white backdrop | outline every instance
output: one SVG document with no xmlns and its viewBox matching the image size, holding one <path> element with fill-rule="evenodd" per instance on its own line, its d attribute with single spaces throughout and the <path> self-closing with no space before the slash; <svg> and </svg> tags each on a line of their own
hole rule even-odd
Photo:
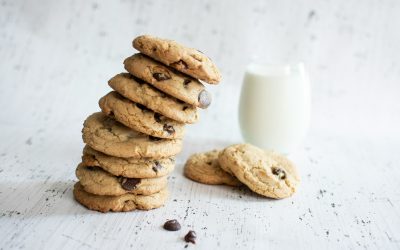
<svg viewBox="0 0 400 250">
<path fill-rule="evenodd" d="M 14 188 L 27 179 L 37 183 L 49 180 L 74 180 L 74 166 L 79 162 L 82 146 L 80 130 L 84 119 L 91 113 L 98 110 L 97 100 L 109 91 L 107 80 L 123 70 L 122 60 L 135 52 L 130 43 L 136 35 L 150 34 L 172 39 L 199 49 L 209 55 L 222 71 L 223 81 L 217 86 L 207 86 L 214 98 L 212 105 L 202 113 L 200 122 L 187 128 L 186 147 L 178 160 L 181 164 L 189 153 L 241 141 L 237 119 L 237 108 L 244 68 L 255 55 L 268 62 L 305 61 L 312 83 L 312 118 L 311 129 L 302 149 L 292 157 L 299 163 L 303 178 L 303 197 L 299 193 L 297 201 L 301 204 L 319 205 L 306 195 L 328 186 L 336 190 L 334 199 L 341 200 L 343 206 L 349 205 L 342 220 L 333 224 L 335 215 L 320 215 L 327 220 L 308 222 L 322 232 L 320 238 L 313 240 L 314 231 L 300 233 L 289 242 L 307 242 L 308 246 L 318 248 L 325 243 L 324 225 L 331 224 L 339 231 L 354 221 L 359 209 L 365 208 L 365 214 L 375 214 L 377 222 L 369 232 L 374 232 L 374 238 L 365 231 L 349 228 L 357 237 L 338 236 L 342 241 L 330 241 L 337 247 L 400 247 L 399 224 L 400 187 L 396 180 L 399 176 L 400 121 L 400 0 L 373 1 L 338 0 L 266 1 L 214 1 L 162 0 L 134 1 L 56 1 L 2 0 L 0 6 L 0 105 L 2 112 L 0 119 L 0 151 L 2 163 L 0 163 L 0 201 L 2 214 L 22 206 L 26 213 L 44 212 L 27 201 L 16 201 L 8 194 L 13 190 L 22 197 L 41 205 L 43 186 L 36 186 L 37 198 L 23 196 L 26 190 Z M 5 248 L 19 246 L 35 240 L 25 231 L 13 237 L 21 228 L 13 226 L 19 220 L 11 216 L 0 230 Z M 391 202 L 379 206 L 380 212 L 370 203 L 376 195 Z M 235 240 L 244 246 L 261 247 L 263 242 L 252 245 L 237 236 Z M 238 219 L 237 223 L 242 223 L 242 229 L 251 232 L 252 226 Z M 71 207 L 71 199 L 59 198 L 53 205 L 61 201 Z M 31 225 L 64 225 L 58 221 Z M 390 215 L 392 222 L 382 222 L 385 215 Z M 57 236 L 51 246 L 60 246 Z M 196 185 L 183 179 L 184 185 Z M 211 187 L 200 186 L 199 190 L 207 190 Z M 362 197 L 362 202 L 356 201 L 353 197 Z M 177 177 L 182 179 L 178 165 Z M 181 193 L 185 198 L 194 194 Z"/>
</svg>

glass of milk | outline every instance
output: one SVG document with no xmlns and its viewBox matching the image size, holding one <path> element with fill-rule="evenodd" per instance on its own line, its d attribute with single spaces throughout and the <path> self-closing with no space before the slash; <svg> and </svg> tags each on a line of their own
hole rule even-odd
<svg viewBox="0 0 400 250">
<path fill-rule="evenodd" d="M 280 65 L 258 64 L 254 63 L 247 66 L 244 78 L 241 93 L 239 108 L 239 121 L 242 135 L 245 141 L 264 149 L 275 150 L 282 153 L 287 154 L 296 148 L 304 138 L 309 126 L 310 114 L 310 83 L 303 63 L 284 65 Z"/>
</svg>

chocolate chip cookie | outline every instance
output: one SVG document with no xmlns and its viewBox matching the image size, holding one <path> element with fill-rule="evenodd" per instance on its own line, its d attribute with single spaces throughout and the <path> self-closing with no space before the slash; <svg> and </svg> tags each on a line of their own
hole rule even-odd
<svg viewBox="0 0 400 250">
<path fill-rule="evenodd" d="M 232 186 L 238 186 L 242 185 L 238 179 L 232 175 L 222 170 L 218 162 L 218 156 L 221 151 L 215 150 L 207 152 L 194 154 L 189 157 L 184 167 L 184 175 L 189 178 L 200 183 L 216 185 L 220 184 L 224 184 Z"/>
<path fill-rule="evenodd" d="M 115 176 L 105 171 L 99 167 L 91 166 L 86 166 L 82 163 L 78 165 L 76 171 L 76 175 L 84 189 L 87 192 L 98 195 L 109 195 L 114 196 L 121 195 L 129 193 L 133 194 L 148 195 L 156 193 L 162 190 L 167 186 L 167 176 L 160 177 L 156 178 L 131 178 L 120 176 Z"/>
<path fill-rule="evenodd" d="M 152 110 L 165 116 L 182 123 L 194 123 L 198 121 L 199 115 L 195 106 L 190 105 L 164 93 L 141 80 L 128 73 L 121 73 L 111 78 L 108 82 L 109 86 L 123 96 Z"/>
<path fill-rule="evenodd" d="M 184 124 L 173 120 L 151 110 L 141 104 L 135 103 L 125 98 L 113 90 L 99 100 L 99 105 L 103 113 L 113 117 L 113 118 L 126 126 L 143 133 L 160 138 L 175 139 L 181 139 L 184 134 Z"/>
<path fill-rule="evenodd" d="M 108 196 L 96 195 L 86 192 L 81 184 L 77 182 L 74 187 L 73 193 L 76 200 L 81 204 L 89 209 L 98 211 L 103 212 L 107 212 L 111 211 L 116 212 L 124 212 L 131 211 L 137 209 L 144 210 L 148 210 L 160 207 L 164 205 L 168 197 L 168 192 L 167 188 L 164 189 L 157 193 L 148 196 L 131 194 L 126 194 L 118 196 Z"/>
<path fill-rule="evenodd" d="M 136 54 L 124 60 L 124 65 L 126 70 L 133 75 L 152 85 L 158 89 L 184 102 L 202 108 L 207 108 L 211 102 L 211 94 L 207 91 L 205 89 L 204 85 L 197 80 L 191 77 L 178 72 L 142 54 Z"/>
<path fill-rule="evenodd" d="M 82 163 L 87 166 L 94 166 L 99 167 L 112 174 L 116 176 L 122 176 L 130 178 L 153 178 L 165 176 L 172 172 L 175 165 L 175 161 L 174 157 L 156 159 L 152 158 L 127 158 L 115 157 L 107 155 L 93 149 L 87 145 L 86 145 L 83 151 Z"/>
<path fill-rule="evenodd" d="M 257 193 L 267 197 L 278 199 L 289 197 L 295 192 L 300 180 L 295 167 L 289 160 L 275 152 L 267 152 L 249 144 L 238 144 L 225 148 L 219 155 L 218 160 L 222 169 L 232 172 L 238 179 L 252 190 Z"/>
<path fill-rule="evenodd" d="M 182 140 L 176 139 L 162 139 L 147 135 L 133 130 L 129 128 L 100 112 L 91 115 L 85 120 L 82 132 L 83 141 L 91 147 L 96 150 L 112 156 L 128 158 L 128 157 L 137 158 L 146 157 L 163 158 L 176 155 L 182 150 Z"/>
<path fill-rule="evenodd" d="M 163 63 L 164 64 L 174 68 L 179 71 L 198 79 L 202 80 L 211 84 L 218 84 L 221 79 L 221 75 L 215 64 L 205 55 L 201 52 L 195 49 L 186 47 L 172 40 L 163 39 L 147 35 L 137 37 L 133 41 L 133 47 L 152 58 Z"/>
</svg>

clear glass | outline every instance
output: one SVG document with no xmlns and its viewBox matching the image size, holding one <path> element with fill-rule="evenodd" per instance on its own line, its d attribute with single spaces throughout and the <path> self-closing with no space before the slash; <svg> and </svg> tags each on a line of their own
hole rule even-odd
<svg viewBox="0 0 400 250">
<path fill-rule="evenodd" d="M 303 63 L 287 65 L 281 65 L 259 64 L 253 63 L 247 67 L 242 86 L 239 107 L 239 120 L 241 132 L 244 140 L 261 148 L 275 150 L 282 153 L 287 154 L 294 150 L 303 140 L 309 127 L 310 117 L 310 82 Z"/>
</svg>

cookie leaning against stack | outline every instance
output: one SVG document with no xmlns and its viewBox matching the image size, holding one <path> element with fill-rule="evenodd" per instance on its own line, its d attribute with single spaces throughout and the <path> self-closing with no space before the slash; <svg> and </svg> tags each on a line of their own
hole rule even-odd
<svg viewBox="0 0 400 250">
<path fill-rule="evenodd" d="M 79 180 L 74 187 L 74 197 L 80 203 L 90 209 L 103 212 L 114 211 L 148 210 L 163 206 L 168 198 L 168 192 L 167 188 L 168 176 L 173 170 L 175 165 L 175 155 L 181 151 L 185 125 L 197 122 L 199 118 L 197 108 L 207 108 L 211 102 L 211 96 L 202 83 L 198 79 L 214 84 L 218 83 L 221 77 L 218 70 L 208 57 L 196 50 L 179 44 L 171 40 L 162 39 L 150 36 L 139 36 L 133 42 L 133 46 L 141 52 L 125 59 L 124 65 L 128 73 L 120 73 L 109 80 L 108 84 L 113 90 L 98 100 L 101 111 L 91 115 L 85 120 L 82 132 L 83 141 L 87 144 L 83 151 L 82 161 L 76 169 L 76 175 Z"/>
<path fill-rule="evenodd" d="M 296 190 L 300 180 L 295 165 L 285 157 L 275 152 L 262 150 L 249 144 L 236 144 L 228 147 L 220 151 L 215 150 L 210 152 L 194 154 L 187 161 L 184 168 L 184 172 L 185 176 L 195 181 L 206 184 L 224 184 L 233 186 L 237 186 L 243 184 L 250 188 L 253 191 L 264 196 L 277 199 L 285 198 L 291 196 Z"/>
</svg>

